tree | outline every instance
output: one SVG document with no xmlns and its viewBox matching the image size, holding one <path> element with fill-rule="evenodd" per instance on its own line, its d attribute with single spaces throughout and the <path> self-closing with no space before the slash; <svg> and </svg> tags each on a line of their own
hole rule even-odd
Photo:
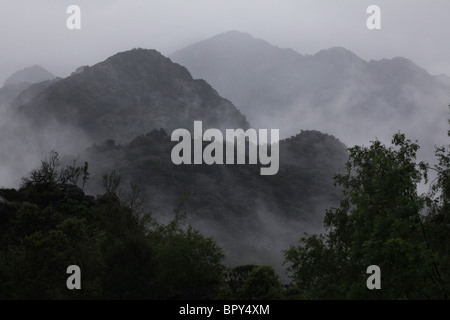
<svg viewBox="0 0 450 320">
<path fill-rule="evenodd" d="M 232 293 L 235 298 L 238 294 L 238 291 L 244 284 L 253 270 L 259 266 L 255 265 L 251 264 L 252 265 L 244 265 L 235 267 L 227 271 L 225 278 L 227 284 Z"/>
<path fill-rule="evenodd" d="M 186 224 L 186 213 L 180 214 L 181 203 L 175 210 L 175 218 L 166 225 L 156 224 L 149 237 L 155 245 L 155 257 L 158 264 L 156 271 L 154 287 L 157 288 L 157 298 L 174 299 L 211 299 L 215 297 L 223 284 L 225 267 L 222 263 L 224 256 L 223 251 L 213 239 L 205 237 L 191 226 Z"/>
<path fill-rule="evenodd" d="M 220 299 L 266 300 L 278 300 L 283 298 L 283 287 L 272 266 L 264 266 L 254 265 L 243 265 L 232 268 L 227 271 L 225 277 L 225 285 L 222 287 L 218 297 Z"/>
<path fill-rule="evenodd" d="M 60 158 L 58 152 L 52 150 L 50 153 L 49 158 L 41 161 L 41 167 L 32 171 L 29 178 L 23 180 L 23 185 L 30 184 L 37 186 L 45 186 L 45 187 L 53 185 L 57 183 L 58 169 L 60 165 Z"/>
<path fill-rule="evenodd" d="M 238 291 L 238 298 L 248 300 L 278 300 L 283 298 L 283 294 L 282 285 L 279 279 L 274 270 L 272 266 L 256 266 L 250 273 L 240 289 Z"/>
<path fill-rule="evenodd" d="M 114 170 L 112 170 L 110 174 L 105 174 L 102 176 L 103 182 L 103 188 L 104 186 L 106 192 L 109 193 L 115 193 L 121 181 L 121 176 Z"/>
<path fill-rule="evenodd" d="M 80 189 L 81 196 L 76 192 L 67 192 L 62 188 L 57 188 L 59 160 L 57 153 L 52 153 L 52 157 L 44 161 L 44 165 L 34 172 L 41 172 L 32 177 L 38 177 L 19 190 L 1 189 L 3 207 L 0 213 L 0 299 L 174 299 L 178 298 L 193 299 L 213 299 L 223 282 L 224 267 L 222 250 L 213 239 L 205 237 L 198 231 L 185 224 L 185 213 L 180 215 L 180 206 L 175 211 L 175 219 L 165 225 L 153 221 L 150 215 L 133 212 L 139 206 L 137 185 L 132 185 L 132 204 L 126 204 L 112 191 L 98 197 L 86 197 Z M 66 286 L 67 275 L 66 270 L 69 265 L 78 265 L 82 271 L 82 290 L 68 290 Z M 110 186 L 117 185 L 117 176 L 114 172 L 108 179 Z M 50 182 L 44 188 L 42 181 Z M 45 180 L 39 178 L 45 176 Z"/>
<path fill-rule="evenodd" d="M 88 164 L 86 161 L 83 166 L 77 166 L 76 164 L 78 159 L 74 159 L 72 165 L 68 165 L 64 168 L 60 169 L 61 166 L 59 153 L 53 149 L 49 155 L 49 157 L 41 161 L 41 165 L 39 169 L 36 169 L 31 172 L 29 178 L 24 178 L 22 184 L 23 187 L 32 186 L 44 188 L 51 188 L 58 184 L 63 184 L 70 183 L 76 186 L 78 183 L 80 176 L 82 179 L 82 188 L 83 190 L 86 183 L 89 178 Z"/>
<path fill-rule="evenodd" d="M 429 246 L 435 254 L 436 258 L 434 262 L 436 271 L 435 276 L 438 279 L 443 291 L 448 299 L 450 292 L 450 209 L 450 145 L 437 147 L 435 153 L 438 161 L 436 165 L 430 169 L 436 173 L 436 178 L 432 181 L 428 201 L 428 213 L 425 219 L 424 226 L 430 236 L 429 239 Z M 447 134 L 450 138 L 450 129 Z"/>
<path fill-rule="evenodd" d="M 142 204 L 143 206 L 143 201 L 141 197 L 142 195 L 142 189 L 136 182 L 131 180 L 129 183 L 130 185 L 130 190 L 126 197 L 125 201 L 128 205 L 131 210 L 134 214 L 141 214 L 143 211 Z"/>
<path fill-rule="evenodd" d="M 306 236 L 300 240 L 300 245 L 285 251 L 285 256 L 291 278 L 296 285 L 301 297 L 310 298 L 352 299 L 373 298 L 398 299 L 445 298 L 435 254 L 429 243 L 429 236 L 424 227 L 424 216 L 420 213 L 424 210 L 427 197 L 417 194 L 417 184 L 428 176 L 425 163 L 416 163 L 416 153 L 420 146 L 406 139 L 404 135 L 399 133 L 393 136 L 393 147 L 386 147 L 379 141 L 375 141 L 368 147 L 355 146 L 351 148 L 345 174 L 335 175 L 335 183 L 342 187 L 343 197 L 339 207 L 327 210 L 324 222 L 327 233 L 320 235 Z M 366 268 L 371 265 L 377 265 L 381 268 L 382 278 L 382 290 L 368 290 L 366 286 Z"/>
<path fill-rule="evenodd" d="M 84 190 L 85 185 L 87 181 L 89 178 L 88 166 L 88 162 L 85 162 L 83 166 L 76 166 L 77 160 L 78 159 L 74 159 L 72 165 L 68 165 L 62 170 L 61 171 L 58 182 L 62 184 L 69 182 L 73 185 L 78 185 L 78 182 L 81 176 L 82 179 L 82 190 Z"/>
</svg>

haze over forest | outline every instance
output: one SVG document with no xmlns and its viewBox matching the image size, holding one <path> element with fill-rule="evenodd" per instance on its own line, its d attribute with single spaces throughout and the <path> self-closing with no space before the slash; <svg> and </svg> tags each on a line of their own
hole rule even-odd
<svg viewBox="0 0 450 320">
<path fill-rule="evenodd" d="M 365 28 L 365 5 L 345 8 L 354 14 L 346 21 L 342 20 L 344 10 L 332 3 L 317 5 L 307 1 L 305 8 L 286 0 L 272 13 L 273 5 L 267 3 L 257 10 L 259 19 L 272 15 L 278 16 L 279 24 L 272 30 L 260 22 L 251 23 L 235 17 L 226 24 L 222 18 L 197 33 L 193 22 L 199 13 L 191 8 L 183 19 L 187 27 L 178 33 L 158 16 L 160 27 L 154 33 L 121 24 L 124 30 L 112 29 L 119 36 L 114 44 L 92 15 L 104 6 L 108 7 L 102 19 L 118 17 L 122 14 L 134 14 L 136 24 L 148 18 L 142 13 L 137 13 L 135 8 L 148 9 L 149 4 L 130 6 L 115 0 L 111 5 L 83 2 L 83 28 L 67 36 L 77 54 L 69 53 L 67 42 L 12 55 L 19 43 L 12 33 L 5 37 L 7 44 L 0 56 L 0 80 L 4 80 L 0 96 L 0 208 L 6 207 L 9 215 L 4 225 L 16 226 L 13 217 L 28 219 L 26 208 L 20 207 L 29 201 L 43 208 L 71 204 L 74 198 L 85 206 L 80 212 L 118 207 L 132 199 L 133 214 L 148 212 L 160 223 L 168 223 L 181 209 L 189 223 L 223 248 L 226 266 L 253 265 L 271 265 L 283 281 L 287 281 L 284 250 L 297 243 L 304 233 L 317 234 L 324 231 L 324 220 L 327 209 L 339 207 L 345 194 L 334 183 L 335 174 L 345 174 L 350 148 L 356 145 L 369 146 L 376 138 L 389 147 L 393 135 L 400 131 L 419 144 L 418 159 L 436 165 L 435 146 L 448 145 L 448 128 L 450 91 L 450 62 L 437 53 L 450 48 L 446 42 L 425 50 L 427 33 L 413 25 L 409 31 L 398 30 L 401 24 L 394 19 L 403 7 L 383 1 L 383 29 L 372 32 Z M 202 121 L 204 129 L 280 129 L 279 153 L 280 161 L 277 175 L 260 176 L 260 165 L 175 165 L 171 159 L 171 151 L 177 142 L 171 140 L 172 131 L 181 127 L 192 131 L 194 121 Z M 47 194 L 23 178 L 28 176 L 48 158 L 52 150 L 58 151 L 63 167 L 77 158 L 77 165 L 89 163 L 89 178 L 82 188 L 72 188 L 62 184 L 52 191 L 60 197 L 54 204 L 50 199 L 53 193 Z M 296 14 L 286 14 L 294 8 L 322 14 L 325 21 L 337 22 L 330 9 L 340 13 L 341 30 L 355 30 L 352 36 L 332 37 L 331 30 L 305 16 L 299 26 L 318 26 L 310 35 L 304 30 L 293 29 Z M 239 8 L 244 17 L 255 8 L 255 0 L 244 6 L 232 0 L 229 5 L 221 4 L 225 17 L 232 15 L 233 8 Z M 405 41 L 388 47 L 379 43 L 394 43 L 406 33 L 416 33 L 417 47 Z M 433 9 L 441 36 L 448 25 L 439 10 Z M 164 4 L 159 9 L 176 17 L 180 8 Z M 41 28 L 50 30 L 55 26 L 53 10 Z M 120 174 L 120 187 L 105 184 L 105 174 L 112 180 Z M 205 4 L 202 19 L 212 19 L 219 13 L 205 14 L 213 8 Z M 48 31 L 49 39 L 58 39 L 63 31 Z M 125 232 L 140 234 L 140 223 Z M 447 2 L 437 1 L 437 7 L 450 8 Z M 104 232 L 113 238 L 116 225 Z M 397 30 L 388 39 L 386 30 Z M 0 30 L 10 19 L 1 20 Z M 431 26 L 422 26 L 429 32 L 435 30 Z M 118 199 L 100 195 L 116 194 Z M 8 5 L 7 10 L 13 11 L 16 5 Z M 417 8 L 407 6 L 413 13 Z M 301 38 L 306 45 L 297 44 Z M 18 35 L 26 31 L 18 29 Z"/>
<path fill-rule="evenodd" d="M 135 181 L 142 188 L 145 208 L 163 220 L 168 218 L 182 195 L 189 194 L 187 205 L 190 221 L 208 235 L 217 238 L 224 246 L 232 263 L 271 263 L 280 266 L 281 250 L 297 240 L 299 233 L 320 231 L 325 209 L 338 204 L 339 194 L 332 184 L 333 175 L 343 170 L 347 147 L 357 143 L 368 144 L 370 139 L 380 138 L 388 144 L 393 133 L 400 130 L 423 142 L 429 157 L 433 155 L 433 143 L 445 143 L 447 101 L 450 101 L 450 85 L 441 77 L 432 76 L 405 58 L 366 62 L 344 48 L 326 49 L 313 56 L 304 56 L 290 49 L 281 49 L 244 33 L 232 31 L 186 48 L 175 53 L 172 58 L 181 64 L 176 64 L 155 50 L 135 49 L 117 54 L 95 65 L 81 67 L 62 80 L 37 65 L 12 74 L 1 90 L 4 116 L 1 139 L 2 182 L 4 186 L 17 187 L 26 173 L 31 171 L 52 150 L 57 150 L 68 158 L 72 155 L 90 163 L 92 178 L 85 189 L 92 194 L 101 193 L 101 176 L 116 169 L 125 181 Z M 272 177 L 260 177 L 254 167 L 214 166 L 174 166 L 169 155 L 174 143 L 170 141 L 170 133 L 177 128 L 192 129 L 193 121 L 202 120 L 205 128 L 281 128 L 280 157 L 280 172 Z"/>
</svg>

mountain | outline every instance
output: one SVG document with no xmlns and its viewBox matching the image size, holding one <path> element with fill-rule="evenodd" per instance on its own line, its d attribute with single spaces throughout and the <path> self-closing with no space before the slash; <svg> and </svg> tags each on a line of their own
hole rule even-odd
<svg viewBox="0 0 450 320">
<path fill-rule="evenodd" d="M 248 34 L 235 31 L 231 31 L 183 49 L 169 56 L 175 61 L 187 67 L 195 78 L 205 79 L 209 83 L 224 96 L 236 103 L 254 126 L 263 128 L 267 123 L 262 124 L 254 113 L 261 113 L 252 100 L 257 100 L 259 108 L 274 104 L 283 97 L 284 92 L 280 92 L 275 96 L 272 88 L 264 83 L 269 84 L 276 74 L 282 75 L 287 72 L 290 66 L 301 60 L 303 56 L 290 49 L 281 49 L 272 45 L 265 41 L 254 38 Z"/>
<path fill-rule="evenodd" d="M 13 74 L 4 82 L 4 86 L 13 84 L 24 83 L 37 83 L 49 80 L 53 80 L 57 77 L 39 65 L 34 66 L 28 67 L 18 71 Z"/>
<path fill-rule="evenodd" d="M 202 120 L 206 126 L 220 129 L 231 128 L 248 128 L 249 124 L 241 113 L 227 100 L 223 98 L 203 80 L 194 80 L 186 68 L 174 63 L 155 50 L 134 49 L 126 52 L 119 53 L 91 67 L 85 67 L 70 76 L 51 85 L 29 102 L 18 107 L 18 114 L 31 120 L 36 127 L 44 127 L 52 122 L 80 129 L 95 143 L 108 139 L 124 142 L 153 129 L 164 128 L 170 131 L 179 128 L 193 128 L 193 120 Z"/>
<path fill-rule="evenodd" d="M 249 124 L 244 116 L 227 100 L 223 98 L 203 80 L 194 80 L 186 68 L 172 62 L 155 50 L 135 49 L 119 53 L 93 66 L 84 66 L 65 79 L 59 79 L 34 85 L 23 91 L 13 102 L 9 119 L 0 129 L 0 164 L 9 164 L 0 166 L 1 183 L 5 185 L 17 185 L 24 171 L 31 170 L 53 148 L 62 153 L 79 153 L 88 146 L 111 138 L 119 143 L 126 142 L 153 129 L 163 128 L 169 132 L 177 128 L 192 128 L 194 120 L 202 120 L 205 126 L 221 129 L 228 128 L 248 128 Z"/>
<path fill-rule="evenodd" d="M 45 81 L 29 85 L 28 85 L 11 101 L 10 106 L 10 113 L 14 113 L 17 108 L 23 105 L 28 103 L 35 97 L 50 86 L 60 80 L 62 78 L 56 78 L 54 79 Z"/>
<path fill-rule="evenodd" d="M 32 84 L 23 82 L 19 83 L 6 85 L 0 88 L 0 112 L 4 112 L 10 107 L 12 103 L 22 91 L 28 88 Z"/>
<path fill-rule="evenodd" d="M 91 174 L 85 191 L 93 195 L 103 193 L 102 176 L 114 171 L 121 175 L 122 181 L 119 193 L 124 201 L 128 198 L 130 181 L 140 187 L 144 211 L 149 211 L 162 222 L 171 219 L 181 197 L 187 198 L 181 210 L 187 212 L 189 221 L 207 235 L 216 238 L 225 249 L 229 264 L 259 263 L 276 265 L 281 270 L 282 250 L 288 248 L 305 231 L 316 232 L 321 229 L 326 207 L 338 204 L 339 192 L 333 185 L 333 175 L 342 169 L 347 156 L 346 146 L 333 136 L 311 130 L 302 132 L 299 126 L 296 134 L 279 142 L 280 163 L 278 173 L 271 176 L 261 176 L 260 165 L 174 165 L 170 154 L 176 142 L 171 141 L 172 130 L 179 128 L 191 129 L 195 120 L 203 121 L 203 128 L 231 129 L 251 127 L 246 119 L 231 102 L 223 98 L 204 80 L 195 80 L 186 68 L 173 62 L 155 50 L 135 49 L 119 53 L 97 64 L 80 68 L 67 78 L 38 83 L 23 91 L 12 103 L 13 116 L 0 129 L 0 184 L 18 186 L 19 178 L 27 175 L 53 148 L 68 159 L 73 155 L 81 161 L 88 161 Z M 293 52 L 288 50 L 285 55 L 293 57 Z"/>
<path fill-rule="evenodd" d="M 280 134 L 285 137 L 295 134 L 299 128 L 320 130 L 338 136 L 346 145 L 366 144 L 377 137 L 388 144 L 394 133 L 400 130 L 413 140 L 419 140 L 428 154 L 432 154 L 434 144 L 444 144 L 448 140 L 446 136 L 448 113 L 448 104 L 450 100 L 450 85 L 446 76 L 433 76 L 406 58 L 383 59 L 378 61 L 365 61 L 347 49 L 340 47 L 323 50 L 313 55 L 303 55 L 290 49 L 282 49 L 244 33 L 233 31 L 221 34 L 178 51 L 169 56 L 175 61 L 186 66 L 195 78 L 205 79 L 222 95 L 231 100 L 247 117 L 254 127 L 268 128 L 280 128 Z"/>
<path fill-rule="evenodd" d="M 281 272 L 282 251 L 297 241 L 303 232 L 321 232 L 325 210 L 331 206 L 338 206 L 340 193 L 333 185 L 333 175 L 342 170 L 348 155 L 345 145 L 332 136 L 315 131 L 304 131 L 280 142 L 280 171 L 274 176 L 260 176 L 259 165 L 174 165 L 171 160 L 171 151 L 175 144 L 164 130 L 160 129 L 138 137 L 126 144 L 118 145 L 111 141 L 90 147 L 80 158 L 88 160 L 92 173 L 88 193 L 95 194 L 103 190 L 101 183 L 103 174 L 115 171 L 122 176 L 121 193 L 126 200 L 129 196 L 129 181 L 140 187 L 142 206 L 161 222 L 173 217 L 173 209 L 180 205 L 180 199 L 184 199 L 181 213 L 186 212 L 188 221 L 201 230 L 203 234 L 214 237 L 225 250 L 228 263 L 234 265 L 250 263 L 273 264 Z"/>
<path fill-rule="evenodd" d="M 7 116 L 7 112 L 11 106 L 13 102 L 22 92 L 35 84 L 37 84 L 48 81 L 55 80 L 56 78 L 55 76 L 40 66 L 36 65 L 34 66 L 25 68 L 22 70 L 16 72 L 12 75 L 4 82 L 4 86 L 0 88 L 0 117 L 3 119 L 0 119 L 0 124 L 4 121 Z"/>
</svg>

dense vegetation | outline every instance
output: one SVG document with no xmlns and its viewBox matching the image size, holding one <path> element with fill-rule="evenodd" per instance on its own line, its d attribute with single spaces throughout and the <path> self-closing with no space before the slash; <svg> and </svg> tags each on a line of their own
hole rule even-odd
<svg viewBox="0 0 450 320">
<path fill-rule="evenodd" d="M 29 85 L 11 82 L 0 90 L 0 155 L 2 184 L 15 186 L 41 152 L 58 146 L 63 154 L 78 153 L 85 163 L 61 159 L 55 151 L 24 179 L 19 189 L 0 189 L 0 298 L 214 299 L 267 299 L 380 298 L 389 299 L 448 298 L 450 261 L 449 248 L 449 146 L 436 149 L 437 163 L 434 167 L 416 161 L 418 146 L 399 134 L 394 137 L 394 147 L 387 147 L 377 140 L 368 147 L 347 148 L 337 138 L 317 131 L 298 131 L 303 127 L 332 128 L 341 133 L 345 128 L 360 141 L 374 129 L 383 138 L 390 130 L 379 131 L 379 122 L 386 128 L 412 128 L 428 151 L 441 137 L 435 129 L 441 126 L 445 110 L 435 109 L 425 118 L 423 105 L 441 105 L 432 101 L 446 99 L 448 86 L 402 58 L 366 63 L 348 51 L 334 48 L 306 58 L 259 41 L 246 47 L 233 44 L 235 36 L 246 42 L 249 37 L 230 33 L 225 57 L 235 67 L 223 69 L 251 76 L 226 76 L 233 84 L 232 89 L 244 90 L 245 95 L 226 95 L 239 103 L 248 98 L 249 116 L 258 115 L 253 124 L 281 128 L 281 137 L 292 131 L 299 134 L 280 141 L 280 168 L 275 176 L 260 176 L 260 165 L 174 165 L 169 156 L 174 145 L 169 133 L 176 128 L 190 128 L 195 120 L 202 120 L 205 128 L 250 128 L 243 114 L 204 80 L 194 80 L 186 68 L 172 62 L 155 50 L 136 49 L 117 54 L 95 65 L 80 68 L 69 77 Z M 381 267 L 382 289 L 371 291 L 366 288 L 366 267 L 374 264 Z M 82 290 L 68 290 L 66 268 L 73 264 L 82 267 Z M 429 192 L 423 195 L 417 192 L 417 186 L 430 175 L 432 180 Z M 304 231 L 310 232 L 296 246 L 292 246 Z M 404 89 L 415 92 L 413 105 Z M 259 77 L 244 68 L 254 65 Z M 340 90 L 349 85 L 363 90 Z M 208 65 L 208 59 L 200 59 L 202 68 Z M 276 78 L 282 79 L 277 86 L 270 82 Z M 291 281 L 287 277 L 282 265 L 283 259 Z M 229 54 L 234 45 L 238 55 Z M 188 201 L 178 198 L 189 193 Z M 245 82 L 236 86 L 236 78 Z M 233 63 L 237 56 L 243 63 Z"/>
<path fill-rule="evenodd" d="M 137 137 L 127 144 L 119 144 L 111 140 L 105 143 L 91 147 L 81 158 L 88 159 L 93 176 L 86 190 L 93 195 L 104 189 L 101 183 L 103 173 L 115 170 L 124 178 L 120 189 L 126 187 L 132 181 L 141 187 L 143 206 L 153 213 L 154 218 L 165 217 L 177 206 L 179 195 L 189 194 L 189 199 L 185 203 L 189 221 L 204 234 L 214 237 L 227 253 L 225 262 L 230 265 L 253 264 L 267 264 L 274 265 L 278 272 L 282 272 L 282 251 L 299 238 L 299 230 L 322 230 L 321 226 L 326 208 L 339 203 L 339 191 L 333 187 L 333 174 L 342 170 L 348 155 L 345 146 L 335 137 L 315 131 L 304 131 L 293 137 L 280 141 L 280 171 L 274 176 L 260 176 L 260 165 L 174 165 L 169 157 L 176 142 L 170 141 L 170 135 L 161 129 Z"/>
<path fill-rule="evenodd" d="M 121 177 L 114 171 L 102 177 L 105 194 L 95 197 L 86 195 L 76 184 L 83 186 L 90 177 L 87 163 L 77 167 L 76 161 L 62 168 L 56 151 L 24 180 L 20 189 L 2 189 L 0 196 L 0 299 L 95 299 L 99 298 L 122 299 L 343 299 L 448 299 L 450 291 L 450 155 L 448 146 L 436 149 L 438 164 L 433 167 L 416 161 L 417 144 L 410 141 L 402 134 L 396 134 L 393 139 L 393 147 L 386 147 L 377 140 L 368 147 L 351 147 L 345 173 L 336 174 L 335 181 L 342 188 L 343 196 L 339 207 L 328 209 L 324 220 L 327 233 L 303 237 L 298 245 L 285 251 L 285 262 L 292 281 L 288 286 L 282 284 L 271 266 L 243 265 L 228 270 L 223 262 L 224 252 L 214 240 L 206 237 L 186 223 L 183 202 L 174 210 L 174 218 L 167 224 L 158 223 L 148 214 L 143 214 L 138 202 L 139 192 L 133 185 L 127 201 L 120 200 L 116 192 Z M 73 264 L 80 266 L 82 273 L 82 290 L 67 290 L 66 285 L 66 268 Z M 381 268 L 382 290 L 368 290 L 366 286 L 366 267 L 376 264 Z M 436 174 L 428 194 L 419 195 L 417 191 L 418 182 L 428 179 L 430 171 Z"/>
<path fill-rule="evenodd" d="M 336 175 L 335 181 L 343 190 L 344 195 L 339 207 L 328 209 L 324 223 L 328 231 L 324 234 L 303 237 L 299 246 L 293 246 L 285 252 L 286 261 L 291 277 L 301 298 L 324 299 L 448 299 L 450 292 L 450 214 L 449 206 L 450 194 L 450 155 L 448 146 L 437 149 L 438 166 L 431 168 L 424 163 L 416 163 L 416 152 L 420 146 L 409 141 L 401 134 L 396 134 L 393 139 L 394 147 L 387 148 L 378 141 L 373 142 L 371 146 L 366 148 L 356 146 L 351 148 L 346 174 Z M 368 290 L 366 286 L 366 268 L 371 265 L 378 265 L 381 270 L 381 290 Z M 437 175 L 431 185 L 431 193 L 424 195 L 417 195 L 417 184 L 428 177 L 428 171 L 434 171 Z"/>
<path fill-rule="evenodd" d="M 205 236 L 214 236 L 226 254 L 225 263 L 234 266 L 244 264 L 271 264 L 282 272 L 283 250 L 296 241 L 303 231 L 315 232 L 322 231 L 322 221 L 326 207 L 339 204 L 339 192 L 332 185 L 333 174 L 342 169 L 347 157 L 346 146 L 333 136 L 316 131 L 301 131 L 299 125 L 295 136 L 280 141 L 280 170 L 275 176 L 260 176 L 260 165 L 173 165 L 170 155 L 175 142 L 171 141 L 171 131 L 176 128 L 191 128 L 195 120 L 202 120 L 204 131 L 208 128 L 227 129 L 251 127 L 244 116 L 227 100 L 219 96 L 216 91 L 203 80 L 194 80 L 187 69 L 172 62 L 155 50 L 136 49 L 120 53 L 89 67 L 83 67 L 69 77 L 31 86 L 10 103 L 11 119 L 0 125 L 0 141 L 1 185 L 16 186 L 21 177 L 30 169 L 30 163 L 38 163 L 44 151 L 56 148 L 64 155 L 75 154 L 89 163 L 90 179 L 84 192 L 94 195 L 104 192 L 102 184 L 103 175 L 114 170 L 122 177 L 122 182 L 116 191 L 120 198 L 121 191 L 132 181 L 142 190 L 143 207 L 156 219 L 163 218 L 166 224 L 181 195 L 190 193 L 189 201 L 185 204 L 189 222 Z"/>
<path fill-rule="evenodd" d="M 109 191 L 98 197 L 87 196 L 75 183 L 88 178 L 87 163 L 82 166 L 70 165 L 60 170 L 59 155 L 53 151 L 49 158 L 43 161 L 40 169 L 33 171 L 19 190 L 1 190 L 0 233 L 0 299 L 57 299 L 80 298 L 135 299 L 213 299 L 221 292 L 232 298 L 225 282 L 226 269 L 222 262 L 224 256 L 221 248 L 211 239 L 204 236 L 185 223 L 185 215 L 182 211 L 182 203 L 174 211 L 174 219 L 165 225 L 156 223 L 149 215 L 141 214 L 137 206 L 137 194 L 132 195 L 128 203 L 122 202 L 114 192 L 114 188 L 120 181 L 114 172 L 104 177 L 104 187 Z M 70 265 L 78 265 L 82 271 L 82 290 L 68 290 L 66 286 L 66 268 Z M 262 276 L 259 269 L 249 275 L 249 281 L 264 277 L 267 272 L 271 282 L 267 285 L 281 286 L 271 267 L 264 267 Z M 264 297 L 268 294 L 263 289 L 254 294 L 245 280 L 241 285 L 245 287 L 238 297 Z"/>
</svg>

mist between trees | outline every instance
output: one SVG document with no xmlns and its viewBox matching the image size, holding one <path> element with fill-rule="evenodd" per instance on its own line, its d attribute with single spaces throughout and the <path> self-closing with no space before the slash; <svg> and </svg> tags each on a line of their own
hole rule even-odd
<svg viewBox="0 0 450 320">
<path fill-rule="evenodd" d="M 389 147 L 376 140 L 367 147 L 357 146 L 350 148 L 345 170 L 335 176 L 335 185 L 343 191 L 339 206 L 327 209 L 324 221 L 325 233 L 304 236 L 299 243 L 283 250 L 284 262 L 290 280 L 283 284 L 272 265 L 243 265 L 232 267 L 224 265 L 224 251 L 215 239 L 206 236 L 188 223 L 186 205 L 189 197 L 181 198 L 173 211 L 172 219 L 166 223 L 157 222 L 142 206 L 141 189 L 132 181 L 127 192 L 119 189 L 122 181 L 118 171 L 102 174 L 104 192 L 96 197 L 84 194 L 83 189 L 91 176 L 89 163 L 78 165 L 76 160 L 61 166 L 59 154 L 55 151 L 24 179 L 19 189 L 0 189 L 0 297 L 4 299 L 94 299 L 101 298 L 124 299 L 448 299 L 450 279 L 450 149 L 448 145 L 436 148 L 436 165 L 432 166 L 415 160 L 419 145 L 408 140 L 404 134 L 396 133 Z M 67 290 L 65 269 L 70 265 L 78 265 L 82 271 L 82 290 Z M 382 290 L 367 290 L 365 268 L 375 264 L 381 268 Z M 428 181 L 429 172 L 435 172 L 428 194 L 417 194 L 418 182 Z"/>
</svg>

